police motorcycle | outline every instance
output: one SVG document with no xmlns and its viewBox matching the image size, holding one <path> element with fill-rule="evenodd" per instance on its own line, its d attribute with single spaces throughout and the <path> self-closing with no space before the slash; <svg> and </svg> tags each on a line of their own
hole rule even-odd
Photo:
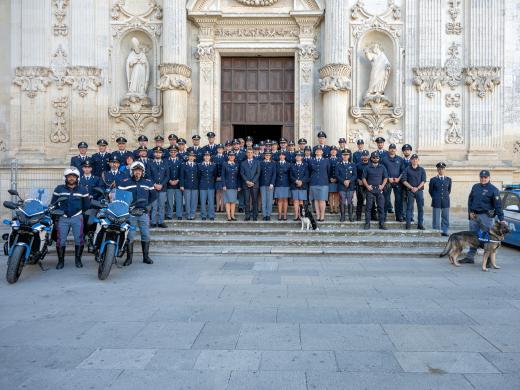
<svg viewBox="0 0 520 390">
<path fill-rule="evenodd" d="M 61 196 L 54 204 L 47 206 L 50 197 L 46 189 L 37 189 L 30 191 L 26 200 L 22 199 L 17 191 L 12 189 L 8 191 L 11 196 L 18 197 L 18 201 L 4 201 L 3 206 L 13 211 L 13 216 L 11 220 L 4 220 L 3 224 L 11 226 L 11 232 L 3 234 L 2 238 L 5 242 L 3 247 L 4 253 L 8 258 L 6 277 L 9 284 L 17 283 L 25 264 L 38 264 L 43 271 L 48 270 L 43 267 L 42 261 L 48 253 L 48 247 L 53 243 L 52 234 L 54 227 L 53 217 L 58 217 L 65 213 L 57 208 L 58 204 L 67 198 Z"/>
<path fill-rule="evenodd" d="M 95 231 L 91 238 L 87 238 L 88 249 L 89 253 L 94 253 L 95 259 L 99 264 L 98 269 L 98 278 L 103 281 L 108 277 L 113 264 L 115 263 L 120 268 L 117 262 L 117 258 L 123 257 L 128 248 L 128 232 L 136 229 L 128 223 L 130 215 L 137 215 L 141 210 L 132 202 L 133 197 L 131 192 L 118 189 L 114 189 L 107 192 L 97 187 L 93 189 L 105 196 L 100 200 L 92 200 L 91 205 L 93 208 L 87 211 L 87 215 L 89 215 L 89 223 L 93 223 L 97 224 Z"/>
</svg>

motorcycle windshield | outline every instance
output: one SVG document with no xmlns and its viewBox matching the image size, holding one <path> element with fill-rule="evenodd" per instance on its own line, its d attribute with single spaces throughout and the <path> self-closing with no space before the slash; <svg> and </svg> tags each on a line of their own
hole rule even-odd
<svg viewBox="0 0 520 390">
<path fill-rule="evenodd" d="M 47 206 L 50 200 L 50 192 L 45 189 L 39 188 L 37 189 L 33 189 L 28 192 L 22 207 L 23 212 L 28 216 L 36 215 L 44 212 L 48 208 Z"/>
<path fill-rule="evenodd" d="M 112 214 L 117 217 L 121 217 L 129 213 L 129 206 L 132 202 L 133 197 L 131 192 L 130 192 L 117 189 L 112 192 L 110 197 L 111 201 L 108 206 L 108 211 Z"/>
</svg>

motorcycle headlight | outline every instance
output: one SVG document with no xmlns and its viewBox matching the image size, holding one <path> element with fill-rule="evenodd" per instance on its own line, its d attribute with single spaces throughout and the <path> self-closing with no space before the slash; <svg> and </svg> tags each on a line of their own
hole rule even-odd
<svg viewBox="0 0 520 390">
<path fill-rule="evenodd" d="M 118 224 L 118 225 L 122 224 L 126 221 L 128 217 L 127 216 L 121 217 L 116 217 L 110 214 L 108 214 L 108 219 L 114 224 Z"/>
</svg>

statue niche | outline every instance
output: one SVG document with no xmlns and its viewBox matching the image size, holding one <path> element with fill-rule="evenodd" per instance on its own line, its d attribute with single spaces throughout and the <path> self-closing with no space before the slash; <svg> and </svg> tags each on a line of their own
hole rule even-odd
<svg viewBox="0 0 520 390">
<path fill-rule="evenodd" d="M 371 64 L 371 69 L 368 84 L 368 88 L 363 101 L 363 106 L 372 106 L 373 103 L 386 105 L 390 106 L 391 104 L 390 100 L 385 95 L 385 89 L 389 81 L 391 70 L 391 64 L 379 43 L 373 43 L 364 49 L 364 54 L 366 58 Z"/>
</svg>

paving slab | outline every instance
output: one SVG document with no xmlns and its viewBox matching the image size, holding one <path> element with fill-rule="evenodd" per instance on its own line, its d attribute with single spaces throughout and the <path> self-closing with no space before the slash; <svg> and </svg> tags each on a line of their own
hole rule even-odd
<svg viewBox="0 0 520 390">
<path fill-rule="evenodd" d="M 465 376 L 476 390 L 516 390 L 520 389 L 520 376 L 517 372 L 517 374 L 504 374 L 500 375 L 496 374 L 471 374 Z"/>
<path fill-rule="evenodd" d="M 250 350 L 301 350 L 300 339 L 300 331 L 298 325 L 290 324 L 269 324 L 244 324 L 240 332 L 240 336 L 236 348 Z"/>
<path fill-rule="evenodd" d="M 151 348 L 190 349 L 200 332 L 204 324 L 197 322 L 190 323 L 174 322 L 149 322 L 133 339 L 127 346 L 137 348 Z"/>
<path fill-rule="evenodd" d="M 200 350 L 187 350 L 165 349 L 156 349 L 154 355 L 146 366 L 145 368 L 151 370 L 163 370 L 176 371 L 189 370 L 193 369 L 197 358 L 200 354 Z"/>
<path fill-rule="evenodd" d="M 492 326 L 488 325 L 484 326 L 473 326 L 472 328 L 502 352 L 520 352 L 520 324 L 513 324 L 511 325 L 500 325 Z M 489 350 L 484 352 L 490 352 Z"/>
<path fill-rule="evenodd" d="M 198 370 L 224 370 L 235 371 L 239 370 L 244 371 L 255 371 L 259 370 L 262 353 L 259 351 L 233 350 L 203 350 L 200 353 L 196 361 L 194 368 Z"/>
<path fill-rule="evenodd" d="M 402 369 L 395 357 L 394 353 L 386 351 L 387 352 L 355 351 L 335 351 L 335 354 L 338 367 L 340 371 L 353 372 L 377 372 L 381 373 L 402 372 Z"/>
<path fill-rule="evenodd" d="M 315 370 L 324 371 L 337 371 L 337 367 L 333 351 L 263 351 L 260 370 L 265 371 L 296 371 L 300 370 L 311 371 Z"/>
<path fill-rule="evenodd" d="M 511 353 L 491 352 L 482 353 L 482 355 L 499 370 L 503 373 L 507 373 L 516 374 L 520 371 L 520 353 Z"/>
<path fill-rule="evenodd" d="M 479 353 L 455 352 L 395 352 L 396 358 L 405 372 L 421 372 L 435 374 L 457 373 L 461 374 L 476 373 L 500 373 L 495 367 Z"/>
<path fill-rule="evenodd" d="M 227 390 L 242 390 L 246 389 L 265 390 L 307 390 L 305 372 L 277 372 L 267 371 L 253 372 L 233 371 L 231 376 Z"/>
<path fill-rule="evenodd" d="M 94 352 L 80 364 L 77 367 L 81 369 L 118 369 L 122 370 L 127 369 L 144 369 L 155 355 L 156 351 L 155 349 L 110 349 L 98 349 Z"/>
<path fill-rule="evenodd" d="M 207 322 L 202 329 L 192 346 L 192 349 L 234 349 L 237 343 L 241 327 L 241 324 L 237 323 L 217 323 Z"/>
</svg>

